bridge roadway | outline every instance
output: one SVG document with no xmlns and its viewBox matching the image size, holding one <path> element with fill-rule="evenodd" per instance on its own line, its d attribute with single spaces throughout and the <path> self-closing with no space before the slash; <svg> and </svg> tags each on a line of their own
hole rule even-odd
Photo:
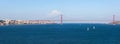
<svg viewBox="0 0 120 44">
<path fill-rule="evenodd" d="M 113 21 L 111 20 L 61 20 L 64 21 L 97 21 L 102 22 Z M 42 21 L 62 21 L 60 20 L 39 20 Z"/>
</svg>

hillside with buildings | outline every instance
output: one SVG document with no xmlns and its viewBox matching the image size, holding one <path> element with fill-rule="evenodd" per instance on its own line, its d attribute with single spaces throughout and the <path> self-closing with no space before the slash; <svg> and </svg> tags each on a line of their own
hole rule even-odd
<svg viewBox="0 0 120 44">
<path fill-rule="evenodd" d="M 16 25 L 21 24 L 54 24 L 55 22 L 54 21 L 46 20 L 0 20 L 0 25 L 14 25 L 18 24 Z"/>
</svg>

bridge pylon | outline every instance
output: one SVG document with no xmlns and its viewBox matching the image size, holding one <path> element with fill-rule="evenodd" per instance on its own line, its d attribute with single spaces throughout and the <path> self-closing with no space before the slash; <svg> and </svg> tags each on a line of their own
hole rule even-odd
<svg viewBox="0 0 120 44">
<path fill-rule="evenodd" d="M 60 18 L 60 23 L 63 24 L 63 15 L 61 13 Z"/>
<path fill-rule="evenodd" d="M 115 24 L 116 21 L 115 18 L 117 16 L 113 15 L 112 23 Z"/>
</svg>

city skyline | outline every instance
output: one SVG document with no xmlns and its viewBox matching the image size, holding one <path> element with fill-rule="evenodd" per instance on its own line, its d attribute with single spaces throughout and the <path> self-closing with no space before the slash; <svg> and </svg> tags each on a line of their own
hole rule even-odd
<svg viewBox="0 0 120 44">
<path fill-rule="evenodd" d="M 71 20 L 75 19 L 80 20 L 80 19 L 84 20 L 88 19 L 86 20 L 101 20 L 103 19 L 108 20 L 112 20 L 112 15 L 115 14 L 116 16 L 116 20 L 120 20 L 120 5 L 119 7 L 120 3 L 119 3 L 120 1 L 118 0 L 0 0 L 0 19 L 7 18 L 7 19 L 24 20 L 31 20 L 29 19 L 33 20 L 35 19 L 39 20 L 38 19 L 40 20 L 49 19 L 49 17 L 59 16 L 57 15 L 62 14 L 63 14 L 63 19 L 73 19 Z M 58 18 L 60 17 L 56 18 L 56 19 L 60 19 Z"/>
</svg>

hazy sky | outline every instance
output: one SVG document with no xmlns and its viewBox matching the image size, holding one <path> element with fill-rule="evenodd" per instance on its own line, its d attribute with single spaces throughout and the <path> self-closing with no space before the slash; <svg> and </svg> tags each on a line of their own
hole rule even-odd
<svg viewBox="0 0 120 44">
<path fill-rule="evenodd" d="M 108 20 L 112 19 L 112 15 L 115 14 L 117 16 L 117 20 L 119 20 L 120 18 L 120 0 L 0 0 L 0 19 L 4 19 L 2 18 L 9 19 L 23 19 L 21 20 L 26 19 L 24 20 L 33 19 L 49 19 L 50 14 L 55 14 L 53 13 L 57 14 L 62 13 L 64 17 L 62 18 L 67 19 L 83 19 L 92 20 L 90 19 L 95 20 L 101 19 L 104 20 Z M 56 19 L 58 17 L 57 15 Z M 51 16 L 52 18 L 52 15 Z"/>
</svg>

